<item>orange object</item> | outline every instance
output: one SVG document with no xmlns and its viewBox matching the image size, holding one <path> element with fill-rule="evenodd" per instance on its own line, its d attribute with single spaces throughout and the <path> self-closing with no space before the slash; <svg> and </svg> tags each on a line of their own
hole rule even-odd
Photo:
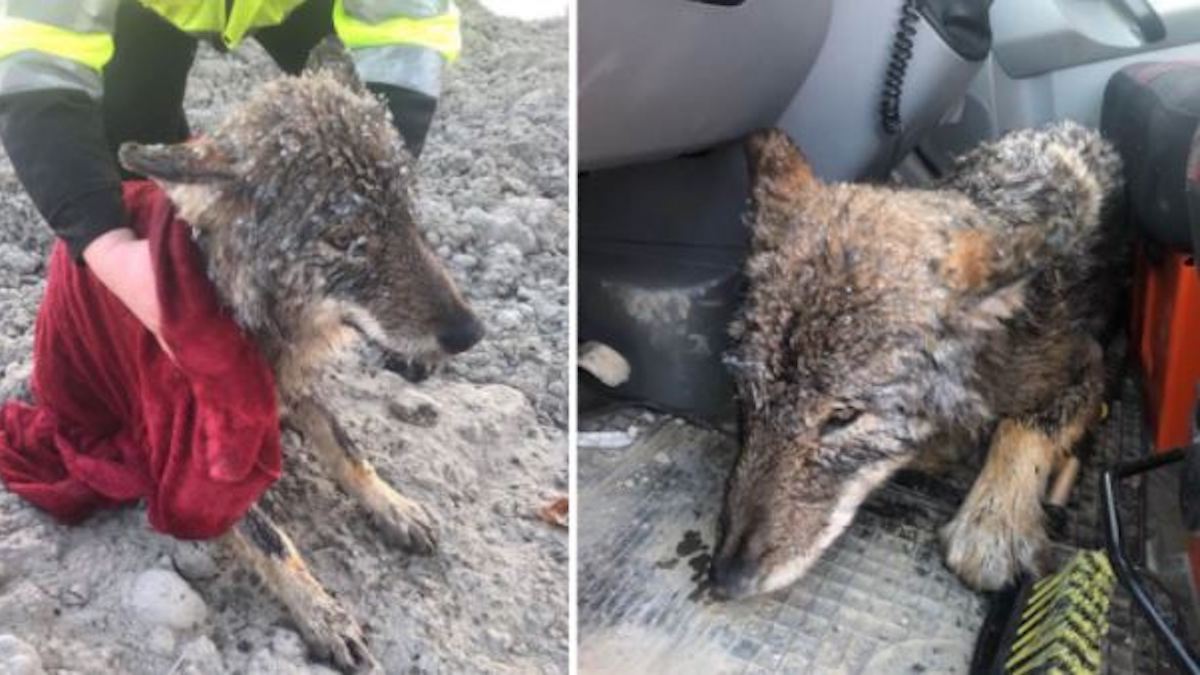
<svg viewBox="0 0 1200 675">
<path fill-rule="evenodd" d="M 1132 315 L 1132 341 L 1142 370 L 1146 404 L 1145 409 L 1155 451 L 1161 452 L 1192 443 L 1198 390 L 1200 386 L 1200 272 L 1192 255 L 1179 252 L 1170 252 L 1154 263 L 1139 252 L 1134 290 L 1135 295 Z"/>
<path fill-rule="evenodd" d="M 537 515 L 540 519 L 549 524 L 564 528 L 568 527 L 569 502 L 567 496 L 561 496 L 540 508 Z"/>
</svg>

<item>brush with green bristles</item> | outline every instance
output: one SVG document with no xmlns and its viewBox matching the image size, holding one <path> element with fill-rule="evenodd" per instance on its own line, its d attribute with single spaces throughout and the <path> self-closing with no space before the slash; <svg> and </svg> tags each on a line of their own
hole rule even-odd
<svg viewBox="0 0 1200 675">
<path fill-rule="evenodd" d="M 1115 575 L 1105 554 L 1100 551 L 1085 550 L 1075 553 L 1057 573 L 1042 578 L 1032 583 L 1003 666 L 1003 672 L 1014 675 L 1047 674 L 1080 675 L 1100 672 L 1103 643 L 1108 629 L 1108 611 L 1115 584 Z"/>
</svg>

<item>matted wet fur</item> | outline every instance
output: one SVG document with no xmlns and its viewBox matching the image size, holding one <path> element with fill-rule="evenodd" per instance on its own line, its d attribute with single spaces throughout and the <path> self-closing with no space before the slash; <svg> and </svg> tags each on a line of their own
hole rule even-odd
<svg viewBox="0 0 1200 675">
<path fill-rule="evenodd" d="M 342 489 L 362 505 L 386 540 L 414 553 L 431 554 L 436 546 L 435 517 L 421 505 L 400 495 L 382 480 L 318 398 L 311 384 L 336 347 L 360 335 L 383 352 L 382 363 L 413 382 L 426 378 L 446 356 L 468 349 L 482 337 L 484 330 L 425 243 L 413 217 L 411 161 L 384 105 L 357 82 L 353 65 L 339 43 L 330 40 L 315 49 L 305 75 L 280 78 L 261 87 L 211 135 L 189 143 L 169 146 L 122 145 L 119 158 L 127 168 L 160 182 L 194 232 L 197 243 L 207 258 L 209 277 L 241 326 L 255 338 L 275 372 L 283 422 L 303 435 Z M 356 620 L 314 579 L 286 534 L 272 522 L 263 505 L 256 505 L 225 540 L 286 606 L 312 651 L 345 671 L 378 671 Z"/>
<path fill-rule="evenodd" d="M 781 131 L 760 132 L 747 142 L 753 179 L 752 250 L 746 267 L 748 290 L 744 307 L 731 329 L 736 346 L 728 357 L 741 398 L 743 447 L 728 484 L 712 576 L 716 592 L 729 598 L 767 592 L 795 582 L 847 526 L 865 497 L 897 470 L 953 439 L 966 447 L 991 436 L 986 463 L 957 516 L 942 531 L 947 564 L 975 589 L 1002 587 L 1022 570 L 1037 571 L 1046 540 L 1040 500 L 1050 473 L 1098 414 L 1105 379 L 1100 339 L 1109 326 L 1119 292 L 1123 246 L 1114 221 L 1121 174 L 1117 153 L 1094 132 L 1066 121 L 1043 129 L 1017 131 L 961 157 L 951 175 L 929 190 L 858 184 L 826 184 L 815 178 L 799 151 Z"/>
</svg>

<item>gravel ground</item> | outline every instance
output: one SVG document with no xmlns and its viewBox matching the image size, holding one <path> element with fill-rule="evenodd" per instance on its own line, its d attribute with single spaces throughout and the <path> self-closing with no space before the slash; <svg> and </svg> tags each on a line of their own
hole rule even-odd
<svg viewBox="0 0 1200 675">
<path fill-rule="evenodd" d="M 326 394 L 351 435 L 370 451 L 381 475 L 439 515 L 441 548 L 433 558 L 409 557 L 380 543 L 360 510 L 342 497 L 290 436 L 285 478 L 271 491 L 278 515 L 319 579 L 365 624 L 372 650 L 388 672 L 565 672 L 567 659 L 567 536 L 534 516 L 539 507 L 567 489 L 566 405 L 567 305 L 567 35 L 565 19 L 523 24 L 464 5 L 465 54 L 448 73 L 442 104 L 420 168 L 420 209 L 429 237 L 490 329 L 488 338 L 431 382 L 412 388 L 391 374 L 369 372 L 358 354 L 348 353 L 330 370 Z M 328 673 L 308 659 L 298 635 L 278 604 L 218 546 L 185 544 L 150 531 L 139 507 L 98 514 L 79 527 L 62 527 L 6 491 L 0 490 L 0 673 Z M 32 331 L 50 237 L 4 159 L 0 168 L 0 401 L 22 391 L 31 365 Z M 230 56 L 203 49 L 189 85 L 187 107 L 198 132 L 214 124 L 243 91 L 276 72 L 257 46 L 250 44 Z"/>
</svg>

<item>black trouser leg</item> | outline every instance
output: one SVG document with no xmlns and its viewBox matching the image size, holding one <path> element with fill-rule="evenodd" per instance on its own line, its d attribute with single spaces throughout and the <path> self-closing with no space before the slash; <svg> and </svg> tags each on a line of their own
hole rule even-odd
<svg viewBox="0 0 1200 675">
<path fill-rule="evenodd" d="M 437 106 L 437 99 L 419 92 L 399 87 L 368 82 L 368 89 L 383 96 L 392 114 L 394 124 L 404 140 L 407 148 L 414 158 L 419 158 Z"/>
<path fill-rule="evenodd" d="M 280 24 L 258 31 L 255 37 L 284 71 L 293 74 L 301 72 L 313 47 L 326 37 L 334 33 L 332 18 L 332 0 L 310 0 L 299 7 Z M 437 99 L 408 89 L 377 83 L 367 83 L 370 90 L 384 97 L 393 116 L 393 121 L 413 157 L 420 156 L 437 104 Z"/>
<path fill-rule="evenodd" d="M 183 101 L 187 78 L 195 56 L 196 40 L 180 30 L 135 0 L 128 0 L 119 4 L 114 34 L 115 54 L 104 70 L 104 92 L 102 106 L 107 142 L 114 156 L 121 143 L 128 141 L 147 143 L 175 143 L 188 139 L 189 129 L 183 107 Z M 122 169 L 122 178 L 129 178 L 133 175 Z"/>
<path fill-rule="evenodd" d="M 332 18 L 333 0 L 310 0 L 297 7 L 281 24 L 261 29 L 255 33 L 255 38 L 271 56 L 280 68 L 290 74 L 297 75 L 303 70 L 310 52 L 321 40 L 334 33 Z"/>
</svg>

